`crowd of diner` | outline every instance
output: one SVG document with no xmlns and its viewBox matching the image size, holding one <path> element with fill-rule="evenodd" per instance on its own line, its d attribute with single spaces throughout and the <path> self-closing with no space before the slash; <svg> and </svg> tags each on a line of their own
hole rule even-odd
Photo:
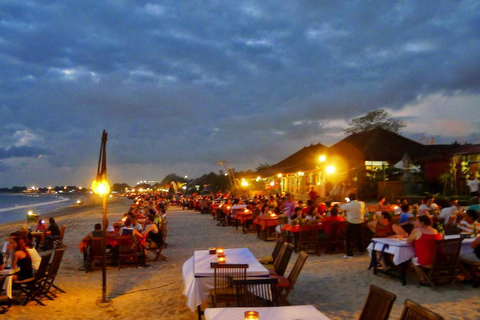
<svg viewBox="0 0 480 320">
<path fill-rule="evenodd" d="M 364 202 L 360 201 L 355 193 L 350 194 L 343 202 L 322 201 L 321 197 L 312 188 L 307 201 L 295 201 L 294 196 L 290 194 L 265 196 L 261 194 L 250 199 L 224 194 L 219 194 L 209 197 L 194 196 L 182 199 L 182 206 L 186 209 L 192 209 L 206 214 L 216 210 L 216 215 L 221 217 L 218 223 L 219 227 L 235 224 L 235 208 L 241 208 L 251 213 L 251 218 L 247 222 L 247 228 L 251 231 L 255 231 L 257 218 L 264 216 L 277 216 L 282 222 L 275 227 L 277 238 L 284 236 L 282 224 L 317 223 L 321 222 L 324 228 L 319 228 L 318 239 L 329 237 L 329 222 L 338 222 L 345 221 L 345 246 L 344 259 L 354 258 L 354 253 L 362 255 L 366 253 L 366 248 L 372 238 L 396 238 L 400 240 L 404 239 L 415 248 L 416 255 L 412 260 L 412 266 L 417 271 L 419 266 L 429 267 L 432 263 L 435 245 L 435 241 L 442 239 L 445 233 L 452 234 L 458 234 L 462 237 L 473 237 L 477 238 L 471 245 L 472 251 L 461 253 L 460 260 L 465 263 L 480 263 L 480 237 L 478 237 L 480 208 L 478 192 L 470 198 L 471 206 L 460 207 L 456 198 L 449 199 L 448 203 L 436 204 L 434 196 L 427 196 L 421 200 L 419 204 L 409 203 L 407 199 L 400 199 L 391 205 L 387 203 L 384 196 L 379 196 L 377 204 L 367 206 Z M 383 255 L 379 261 L 379 269 L 389 269 L 388 255 Z M 424 279 L 420 278 L 421 283 L 424 284 Z M 468 271 L 466 277 L 469 278 Z"/>
<path fill-rule="evenodd" d="M 147 263 L 149 258 L 147 248 L 153 245 L 161 249 L 164 245 L 164 235 L 166 226 L 167 212 L 169 201 L 164 195 L 159 195 L 143 194 L 136 197 L 126 213 L 117 221 L 113 223 L 106 221 L 106 243 L 109 256 L 113 266 L 117 266 L 119 261 L 119 248 L 118 238 L 127 236 L 132 240 L 130 244 L 132 251 L 138 251 L 139 265 L 143 267 L 150 267 Z M 102 225 L 97 222 L 92 230 L 82 240 L 80 247 L 84 254 L 85 269 L 92 268 L 89 243 L 93 238 L 100 238 L 103 236 Z"/>
</svg>

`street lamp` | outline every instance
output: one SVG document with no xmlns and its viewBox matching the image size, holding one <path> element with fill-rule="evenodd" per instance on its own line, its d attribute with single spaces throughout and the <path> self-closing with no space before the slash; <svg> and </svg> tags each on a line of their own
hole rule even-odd
<svg viewBox="0 0 480 320">
<path fill-rule="evenodd" d="M 326 167 L 326 172 L 327 174 L 331 174 L 335 173 L 336 170 L 334 166 L 332 165 L 330 165 Z"/>
<path fill-rule="evenodd" d="M 320 163 L 321 162 L 325 162 L 326 160 L 326 156 L 325 155 L 321 155 L 319 158 Z"/>
<path fill-rule="evenodd" d="M 106 298 L 106 240 L 107 218 L 107 196 L 110 192 L 110 186 L 106 178 L 107 167 L 106 162 L 106 150 L 107 134 L 105 130 L 103 130 L 99 159 L 96 178 L 92 181 L 91 188 L 93 192 L 102 196 L 103 202 L 102 208 L 103 214 L 102 246 L 102 297 L 100 303 L 110 304 L 110 300 Z"/>
</svg>

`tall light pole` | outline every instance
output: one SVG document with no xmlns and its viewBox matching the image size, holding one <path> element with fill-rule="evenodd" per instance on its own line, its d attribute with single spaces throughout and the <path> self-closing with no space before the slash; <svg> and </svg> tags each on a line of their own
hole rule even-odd
<svg viewBox="0 0 480 320">
<path fill-rule="evenodd" d="M 107 134 L 105 130 L 103 130 L 101 145 L 96 178 L 92 182 L 91 187 L 93 192 L 102 196 L 103 204 L 102 206 L 103 216 L 102 249 L 102 294 L 101 303 L 110 303 L 109 299 L 107 299 L 106 294 L 106 240 L 107 218 L 107 197 L 110 192 L 110 187 L 108 182 L 106 178 L 107 167 L 106 162 L 106 152 Z"/>
</svg>

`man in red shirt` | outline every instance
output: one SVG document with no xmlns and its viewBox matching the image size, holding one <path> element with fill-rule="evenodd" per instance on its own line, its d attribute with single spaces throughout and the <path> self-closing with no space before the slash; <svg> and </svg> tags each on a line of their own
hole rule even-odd
<svg viewBox="0 0 480 320">
<path fill-rule="evenodd" d="M 316 196 L 318 195 L 314 188 L 315 187 L 311 187 L 311 191 L 308 193 L 309 197 L 310 200 L 314 201 Z"/>
<path fill-rule="evenodd" d="M 338 215 L 338 209 L 336 206 L 332 208 L 330 212 L 330 216 L 328 216 L 322 219 L 322 223 L 324 228 L 324 231 L 326 235 L 330 235 L 330 231 L 331 225 L 330 227 L 330 222 L 340 222 L 345 221 L 343 217 L 339 216 Z"/>
</svg>

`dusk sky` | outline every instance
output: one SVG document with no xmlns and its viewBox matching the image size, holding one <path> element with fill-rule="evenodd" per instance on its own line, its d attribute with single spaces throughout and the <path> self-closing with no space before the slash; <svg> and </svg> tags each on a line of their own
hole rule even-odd
<svg viewBox="0 0 480 320">
<path fill-rule="evenodd" d="M 195 177 L 221 169 L 214 162 L 225 159 L 237 170 L 252 169 L 265 162 L 273 164 L 307 145 L 321 143 L 329 146 L 345 137 L 343 130 L 351 119 L 381 107 L 407 123 L 401 134 L 419 142 L 423 136 L 438 143 L 480 143 L 480 2 L 476 1 L 247 1 L 77 1 L 36 1 L 0 0 L 0 187 L 19 185 L 89 185 L 95 175 L 102 132 L 105 128 L 110 136 L 107 145 L 108 177 L 111 182 L 134 183 L 139 180 L 160 180 L 170 172 Z"/>
</svg>

